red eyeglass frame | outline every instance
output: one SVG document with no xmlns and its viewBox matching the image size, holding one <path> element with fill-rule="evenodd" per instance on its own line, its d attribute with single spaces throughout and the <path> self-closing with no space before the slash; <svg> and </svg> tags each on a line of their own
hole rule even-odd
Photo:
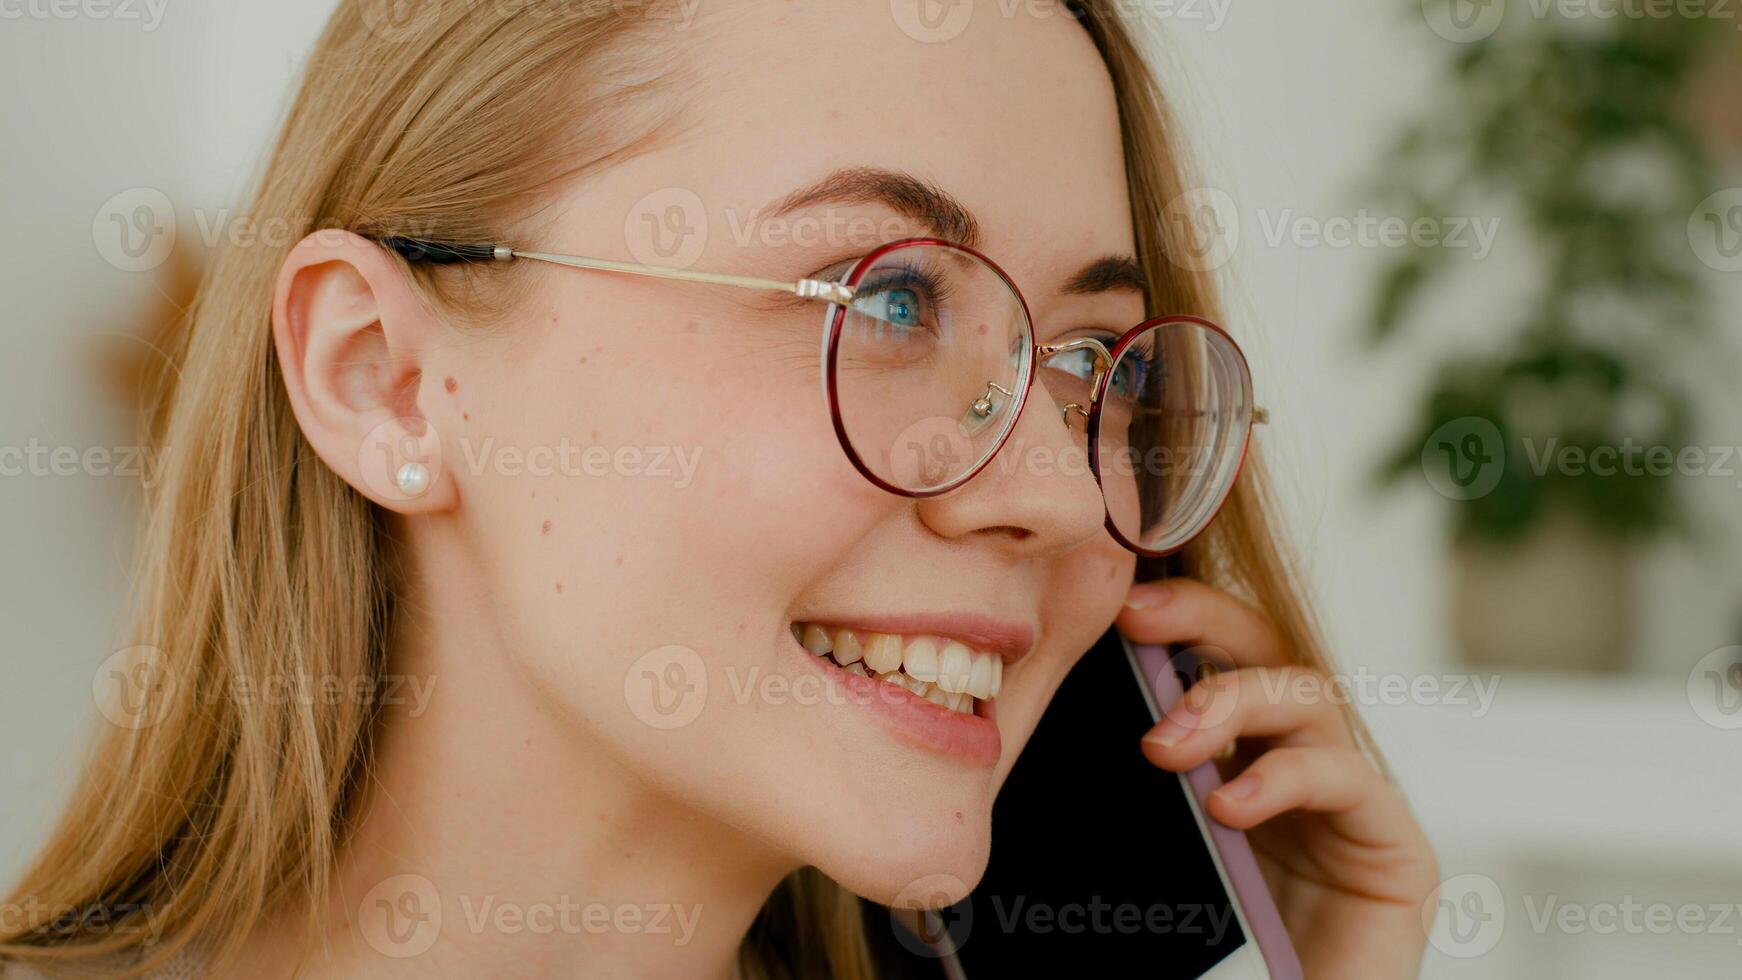
<svg viewBox="0 0 1742 980">
<path fill-rule="evenodd" d="M 974 248 L 944 239 L 920 237 L 885 243 L 861 258 L 841 282 L 855 292 L 877 261 L 892 252 L 913 247 L 944 247 L 970 255 L 995 273 L 1014 294 L 1022 311 L 1029 349 L 1027 377 L 1016 392 L 1011 421 L 1004 429 L 991 451 L 968 471 L 940 487 L 916 490 L 895 486 L 877 475 L 861 457 L 845 427 L 837 382 L 840 343 L 847 307 L 833 302 L 826 318 L 823 363 L 824 394 L 838 441 L 856 470 L 875 486 L 896 495 L 919 499 L 935 498 L 958 489 L 987 467 L 1008 442 L 1020 419 L 1036 379 L 1040 360 L 1068 346 L 1038 344 L 1027 300 L 1010 276 L 994 261 Z M 1175 323 L 1187 323 L 1206 328 L 1223 338 L 1233 352 L 1248 396 L 1253 390 L 1249 364 L 1235 339 L 1219 324 L 1195 315 L 1177 314 L 1152 317 L 1127 330 L 1110 348 L 1091 338 L 1082 338 L 1105 358 L 1106 369 L 1098 367 L 1092 390 L 1087 429 L 1089 464 L 1098 486 L 1103 486 L 1099 461 L 1100 425 L 1104 391 L 1111 377 L 1111 368 L 1136 339 L 1154 328 Z M 1143 557 L 1161 557 L 1175 553 L 1190 544 L 1213 522 L 1237 484 L 1249 451 L 1253 425 L 1265 421 L 1265 413 L 1254 405 L 1241 432 L 1239 455 L 1232 473 L 1203 521 L 1179 542 L 1165 549 L 1148 549 L 1129 539 L 1116 525 L 1103 497 L 1105 528 L 1123 547 Z"/>
</svg>

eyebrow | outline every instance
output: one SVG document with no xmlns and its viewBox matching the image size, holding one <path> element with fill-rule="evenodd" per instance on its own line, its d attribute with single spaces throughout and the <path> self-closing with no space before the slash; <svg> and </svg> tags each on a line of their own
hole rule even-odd
<svg viewBox="0 0 1742 980">
<path fill-rule="evenodd" d="M 1148 290 L 1148 279 L 1140 263 L 1131 255 L 1108 255 L 1091 261 L 1066 283 L 1062 291 L 1067 294 L 1092 294 L 1118 290 L 1128 290 L 1142 293 Z"/>
<path fill-rule="evenodd" d="M 791 192 L 764 209 L 764 216 L 779 216 L 820 203 L 862 204 L 879 203 L 902 215 L 925 224 L 939 237 L 978 249 L 981 238 L 978 221 L 958 200 L 934 184 L 907 173 L 868 167 L 856 167 L 836 170 L 815 183 Z"/>
<path fill-rule="evenodd" d="M 939 186 L 909 173 L 873 167 L 853 167 L 836 170 L 819 180 L 787 194 L 762 210 L 763 217 L 783 216 L 807 207 L 830 202 L 845 204 L 881 204 L 928 227 L 937 236 L 978 250 L 982 239 L 979 223 L 966 206 Z M 1131 255 L 1107 255 L 1090 261 L 1068 280 L 1062 292 L 1078 295 L 1102 293 L 1117 290 L 1145 292 L 1149 283 L 1140 263 Z"/>
</svg>

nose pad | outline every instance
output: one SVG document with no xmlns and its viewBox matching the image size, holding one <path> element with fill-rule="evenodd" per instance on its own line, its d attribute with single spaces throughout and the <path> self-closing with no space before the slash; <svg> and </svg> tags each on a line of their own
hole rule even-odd
<svg viewBox="0 0 1742 980">
<path fill-rule="evenodd" d="M 988 381 L 986 389 L 971 405 L 960 421 L 963 432 L 970 437 L 976 436 L 993 423 L 1014 398 L 1013 392 L 993 381 Z"/>
</svg>

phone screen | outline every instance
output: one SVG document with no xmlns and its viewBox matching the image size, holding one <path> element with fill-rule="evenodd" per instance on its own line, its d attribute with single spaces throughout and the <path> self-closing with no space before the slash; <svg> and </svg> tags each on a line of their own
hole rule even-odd
<svg viewBox="0 0 1742 980">
<path fill-rule="evenodd" d="M 1147 977 L 1198 978 L 1248 942 L 1179 776 L 1155 767 L 1140 753 L 1140 738 L 1154 721 L 1117 633 L 1109 630 L 1068 675 L 1012 770 L 994 806 L 991 857 L 986 875 L 967 901 L 943 914 L 972 917 L 955 928 L 959 960 L 969 978 L 1004 977 L 1082 968 L 1097 962 L 1131 962 Z"/>
</svg>

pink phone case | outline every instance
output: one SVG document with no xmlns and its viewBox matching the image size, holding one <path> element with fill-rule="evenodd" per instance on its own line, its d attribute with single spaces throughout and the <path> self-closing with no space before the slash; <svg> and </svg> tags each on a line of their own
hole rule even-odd
<svg viewBox="0 0 1742 980">
<path fill-rule="evenodd" d="M 1206 798 L 1223 783 L 1213 761 L 1202 764 L 1184 775 L 1203 811 L 1212 841 L 1234 890 L 1237 901 L 1273 980 L 1302 980 L 1302 969 L 1244 832 L 1225 826 L 1209 817 Z M 1165 714 L 1184 693 L 1177 667 L 1196 668 L 1196 662 L 1183 653 L 1177 665 L 1165 646 L 1135 644 L 1130 647 L 1157 708 Z"/>
</svg>

